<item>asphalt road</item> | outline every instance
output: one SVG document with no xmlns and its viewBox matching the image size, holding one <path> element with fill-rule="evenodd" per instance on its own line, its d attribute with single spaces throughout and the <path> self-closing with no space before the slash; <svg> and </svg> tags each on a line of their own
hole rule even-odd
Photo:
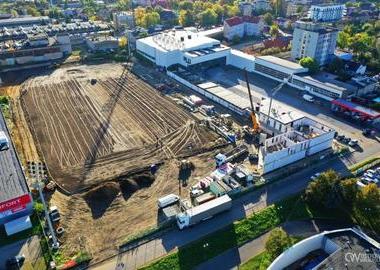
<svg viewBox="0 0 380 270">
<path fill-rule="evenodd" d="M 266 206 L 299 192 L 306 188 L 310 178 L 314 173 L 331 169 L 343 173 L 347 172 L 347 167 L 340 159 L 335 158 L 326 161 L 322 161 L 315 166 L 301 171 L 259 190 L 247 194 L 233 201 L 233 205 L 231 210 L 225 213 L 216 216 L 212 219 L 206 221 L 191 228 L 180 231 L 176 229 L 168 232 L 162 236 L 138 247 L 121 254 L 99 265 L 92 266 L 91 269 L 135 269 L 176 249 L 228 225 L 266 207 Z"/>
<path fill-rule="evenodd" d="M 21 254 L 25 255 L 26 260 L 23 265 L 34 265 L 38 263 L 38 260 L 43 259 L 41 256 L 42 253 L 38 236 L 32 236 L 32 237 L 22 240 L 0 248 L 0 270 L 6 270 L 6 261 L 7 259 L 17 255 L 21 255 Z"/>
</svg>

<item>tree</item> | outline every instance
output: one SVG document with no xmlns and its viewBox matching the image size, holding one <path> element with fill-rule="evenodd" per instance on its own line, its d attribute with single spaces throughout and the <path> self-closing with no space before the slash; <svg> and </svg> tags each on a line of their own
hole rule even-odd
<svg viewBox="0 0 380 270">
<path fill-rule="evenodd" d="M 51 8 L 50 8 L 48 12 L 48 16 L 51 18 L 53 18 L 57 19 L 63 16 L 63 15 L 60 9 L 55 6 Z"/>
<path fill-rule="evenodd" d="M 117 0 L 116 6 L 117 10 L 122 11 L 129 10 L 131 7 L 131 1 L 129 0 Z"/>
<path fill-rule="evenodd" d="M 179 21 L 180 25 L 181 25 L 185 27 L 190 26 L 194 24 L 194 17 L 191 11 L 181 10 L 179 14 Z"/>
<path fill-rule="evenodd" d="M 226 16 L 229 17 L 233 17 L 239 15 L 240 11 L 239 7 L 235 5 L 227 5 L 226 8 Z"/>
<path fill-rule="evenodd" d="M 310 182 L 304 193 L 304 199 L 309 203 L 314 206 L 318 206 L 322 205 L 327 208 L 336 207 L 339 201 L 340 193 L 339 182 L 340 176 L 334 171 L 330 170 L 323 173 L 314 180 L 315 181 Z"/>
<path fill-rule="evenodd" d="M 217 20 L 217 14 L 211 9 L 206 9 L 206 10 L 200 13 L 199 16 L 200 24 L 203 26 L 210 26 L 216 24 Z"/>
<path fill-rule="evenodd" d="M 344 69 L 344 61 L 337 57 L 335 57 L 329 64 L 327 67 L 327 70 L 332 73 L 336 74 L 342 70 Z"/>
<path fill-rule="evenodd" d="M 271 232 L 267 241 L 265 245 L 265 247 L 271 258 L 274 259 L 280 255 L 283 252 L 292 245 L 292 240 L 284 230 L 280 228 L 276 228 L 271 231 Z"/>
<path fill-rule="evenodd" d="M 127 44 L 128 46 L 128 41 L 126 37 L 121 37 L 119 40 L 119 47 L 123 49 L 126 48 Z"/>
<path fill-rule="evenodd" d="M 344 31 L 340 31 L 342 32 L 339 32 L 337 40 L 337 44 L 339 48 L 344 49 L 349 47 L 349 44 L 350 34 Z"/>
<path fill-rule="evenodd" d="M 272 25 L 273 21 L 273 17 L 271 13 L 265 13 L 263 17 L 264 21 L 267 25 Z"/>
<path fill-rule="evenodd" d="M 269 32 L 272 37 L 277 37 L 279 33 L 279 26 L 276 24 L 272 24 L 270 28 L 270 31 Z"/>
<path fill-rule="evenodd" d="M 27 10 L 27 14 L 32 15 L 30 16 L 36 17 L 41 15 L 40 13 L 36 8 L 32 6 L 28 6 L 26 10 Z"/>
<path fill-rule="evenodd" d="M 192 11 L 194 7 L 194 6 L 193 2 L 189 1 L 182 1 L 180 2 L 179 3 L 178 8 L 179 10 Z"/>
<path fill-rule="evenodd" d="M 350 206 L 354 206 L 353 205 L 355 202 L 358 195 L 359 191 L 357 183 L 357 179 L 348 179 L 340 182 L 340 189 L 342 196 L 343 201 Z"/>
<path fill-rule="evenodd" d="M 216 3 L 216 5 L 215 3 L 212 7 L 213 11 L 217 14 L 217 21 L 220 22 L 222 21 L 224 14 L 224 8 L 220 5 Z"/>
<path fill-rule="evenodd" d="M 146 13 L 145 15 L 143 20 L 144 20 L 143 26 L 147 28 L 149 27 L 160 23 L 160 16 L 157 12 L 153 11 L 154 12 Z"/>
<path fill-rule="evenodd" d="M 303 57 L 299 62 L 300 65 L 306 68 L 308 68 L 310 73 L 313 74 L 319 71 L 319 66 L 318 62 L 314 59 L 310 57 Z"/>
<path fill-rule="evenodd" d="M 144 19 L 146 12 L 145 8 L 139 7 L 134 10 L 135 24 L 138 26 L 143 26 L 144 24 Z"/>
</svg>

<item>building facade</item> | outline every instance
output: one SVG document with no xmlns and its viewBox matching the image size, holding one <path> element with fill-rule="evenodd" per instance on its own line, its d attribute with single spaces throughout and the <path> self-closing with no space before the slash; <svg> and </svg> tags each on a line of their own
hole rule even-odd
<svg viewBox="0 0 380 270">
<path fill-rule="evenodd" d="M 253 3 L 253 10 L 257 12 L 263 11 L 267 11 L 272 9 L 269 1 L 267 0 L 254 0 Z"/>
<path fill-rule="evenodd" d="M 327 149 L 331 148 L 334 136 L 335 130 L 302 115 L 298 112 L 273 103 L 269 111 L 269 100 L 265 100 L 261 105 L 259 115 L 259 119 L 261 128 L 274 137 L 265 140 L 259 151 L 259 157 L 258 166 L 263 174 L 270 172 Z"/>
<path fill-rule="evenodd" d="M 26 65 L 40 64 L 44 63 L 48 64 L 61 59 L 71 53 L 71 45 L 69 35 L 58 35 L 53 38 L 49 37 L 45 34 L 40 34 L 38 35 L 29 35 L 27 39 L 21 43 L 16 47 L 12 47 L 7 43 L 0 43 L 0 68 L 5 69 L 10 68 L 14 69 L 21 68 Z"/>
<path fill-rule="evenodd" d="M 241 17 L 235 16 L 224 21 L 223 32 L 224 37 L 228 40 L 232 40 L 235 37 L 243 38 L 245 36 L 255 36 L 260 35 L 264 27 L 264 23 L 261 17 L 247 16 L 243 16 Z"/>
<path fill-rule="evenodd" d="M 346 10 L 345 5 L 341 4 L 337 5 L 325 4 L 327 5 L 312 5 L 309 10 L 308 12 L 308 16 L 311 20 L 316 21 L 325 22 L 329 22 L 338 21 L 342 19 L 345 14 Z"/>
<path fill-rule="evenodd" d="M 338 29 L 325 26 L 312 22 L 308 21 L 297 21 L 295 24 L 295 28 L 293 33 L 293 37 L 292 46 L 291 56 L 293 60 L 297 60 L 301 59 L 305 57 L 310 57 L 314 59 L 321 65 L 326 65 L 333 59 L 338 35 Z"/>
<path fill-rule="evenodd" d="M 132 12 L 117 12 L 112 14 L 113 18 L 113 21 L 115 29 L 120 30 L 126 28 L 131 28 L 131 29 L 135 26 L 134 17 Z"/>
</svg>

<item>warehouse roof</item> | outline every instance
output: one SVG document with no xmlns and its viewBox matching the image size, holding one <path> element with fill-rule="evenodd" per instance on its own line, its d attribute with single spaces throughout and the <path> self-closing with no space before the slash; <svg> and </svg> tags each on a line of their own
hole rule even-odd
<svg viewBox="0 0 380 270">
<path fill-rule="evenodd" d="M 0 151 L 0 203 L 28 193 L 29 191 L 23 171 L 17 155 L 14 148 L 12 143 L 10 141 L 9 145 L 9 149 L 7 150 Z M 10 136 L 3 117 L 2 113 L 0 113 L 0 130 L 4 131 L 6 136 L 10 139 Z"/>
<path fill-rule="evenodd" d="M 260 56 L 256 57 L 256 60 L 261 60 L 272 64 L 281 66 L 284 68 L 299 72 L 304 72 L 308 70 L 299 64 L 295 62 L 290 61 L 277 57 L 269 55 L 266 56 Z"/>
<path fill-rule="evenodd" d="M 178 50 L 185 51 L 198 50 L 206 48 L 210 48 L 214 46 L 220 45 L 220 41 L 195 33 L 188 31 L 181 30 L 179 31 L 173 31 L 162 33 L 157 35 L 144 38 L 138 40 L 138 42 L 141 42 L 151 47 L 164 51 L 173 51 Z"/>
<path fill-rule="evenodd" d="M 29 16 L 25 16 L 27 17 L 19 17 L 15 18 L 5 19 L 0 20 L 0 27 L 5 27 L 19 25 L 24 25 L 29 24 L 46 22 L 50 21 L 50 18 L 47 16 L 35 17 Z"/>
</svg>

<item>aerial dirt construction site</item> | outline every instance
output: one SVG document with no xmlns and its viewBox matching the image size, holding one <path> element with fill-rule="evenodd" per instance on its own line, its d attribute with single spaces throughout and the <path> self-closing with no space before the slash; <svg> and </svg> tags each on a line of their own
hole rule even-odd
<svg viewBox="0 0 380 270">
<path fill-rule="evenodd" d="M 95 262 L 117 252 L 118 246 L 128 238 L 142 231 L 158 225 L 157 206 L 157 198 L 170 193 L 187 195 L 188 191 L 179 180 L 179 162 L 184 159 L 191 161 L 195 168 L 188 179 L 190 185 L 213 169 L 215 165 L 211 160 L 218 151 L 225 146 L 225 141 L 178 105 L 171 98 L 166 97 L 121 65 L 113 64 L 103 64 L 91 66 L 77 66 L 57 69 L 51 73 L 33 77 L 14 89 L 4 90 L 12 93 L 11 109 L 12 120 L 17 126 L 13 135 L 23 163 L 38 160 L 45 162 L 50 177 L 59 187 L 51 196 L 50 204 L 58 206 L 61 214 L 61 224 L 65 229 L 65 233 L 61 240 L 63 254 L 68 257 L 83 249 L 91 253 Z M 156 165 L 158 172 L 151 173 L 152 165 Z"/>
</svg>

